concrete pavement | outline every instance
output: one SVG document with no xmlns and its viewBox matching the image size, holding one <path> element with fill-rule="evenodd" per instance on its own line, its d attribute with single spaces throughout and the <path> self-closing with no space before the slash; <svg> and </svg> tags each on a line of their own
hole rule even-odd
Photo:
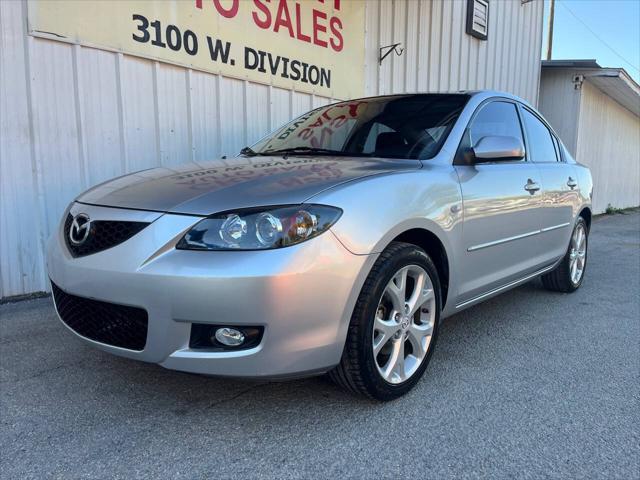
<svg viewBox="0 0 640 480">
<path fill-rule="evenodd" d="M 0 453 L 0 478 L 140 478 L 145 477 L 206 478 L 608 478 L 640 478 L 640 213 L 602 217 L 594 220 L 585 283 L 577 293 L 568 295 L 547 292 L 536 281 L 459 314 L 443 324 L 438 346 L 426 375 L 413 392 L 398 401 L 381 404 L 350 396 L 322 377 L 284 383 L 252 383 L 173 372 L 151 365 L 114 357 L 82 345 L 57 322 L 50 298 L 0 305 Z"/>
</svg>

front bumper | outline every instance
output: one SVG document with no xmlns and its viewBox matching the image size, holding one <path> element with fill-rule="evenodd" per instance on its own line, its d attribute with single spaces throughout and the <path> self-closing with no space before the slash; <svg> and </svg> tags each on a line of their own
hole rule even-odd
<svg viewBox="0 0 640 480">
<path fill-rule="evenodd" d="M 167 368 L 204 374 L 251 377 L 284 377 L 326 371 L 339 362 L 352 310 L 363 283 L 376 256 L 353 255 L 329 232 L 303 243 L 287 248 L 263 251 L 227 252 L 186 251 L 173 248 L 185 231 L 202 218 L 197 217 L 91 206 L 77 203 L 71 206 L 71 214 L 86 213 L 93 219 L 147 221 L 152 223 L 132 238 L 114 247 L 85 257 L 73 258 L 66 247 L 61 226 L 48 242 L 47 265 L 51 281 L 72 295 L 146 309 L 149 319 L 146 345 L 142 351 L 133 351 L 80 338 L 102 350 L 122 356 L 160 364 Z M 264 326 L 264 335 L 259 346 L 246 350 L 217 352 L 189 349 L 191 323 Z"/>
</svg>

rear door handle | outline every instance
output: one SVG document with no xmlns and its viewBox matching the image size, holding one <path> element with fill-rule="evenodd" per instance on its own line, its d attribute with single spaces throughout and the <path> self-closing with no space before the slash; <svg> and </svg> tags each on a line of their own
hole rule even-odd
<svg viewBox="0 0 640 480">
<path fill-rule="evenodd" d="M 571 177 L 569 177 L 567 182 L 567 186 L 573 189 L 577 186 L 577 182 Z"/>
<path fill-rule="evenodd" d="M 540 190 L 540 186 L 538 183 L 534 182 L 530 179 L 528 179 L 528 181 L 524 188 L 528 192 L 533 195 L 536 191 Z"/>
</svg>

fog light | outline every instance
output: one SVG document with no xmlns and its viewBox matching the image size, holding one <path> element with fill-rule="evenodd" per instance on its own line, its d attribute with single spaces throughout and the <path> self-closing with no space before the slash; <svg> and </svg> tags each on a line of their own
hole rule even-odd
<svg viewBox="0 0 640 480">
<path fill-rule="evenodd" d="M 233 327 L 226 325 L 217 325 L 192 323 L 189 344 L 189 348 L 210 351 L 244 350 L 254 348 L 260 344 L 264 330 L 263 326 L 241 326 Z"/>
<path fill-rule="evenodd" d="M 215 334 L 215 339 L 222 344 L 226 346 L 234 347 L 239 346 L 243 344 L 245 340 L 245 335 L 240 331 L 236 329 L 227 327 L 216 329 Z"/>
</svg>

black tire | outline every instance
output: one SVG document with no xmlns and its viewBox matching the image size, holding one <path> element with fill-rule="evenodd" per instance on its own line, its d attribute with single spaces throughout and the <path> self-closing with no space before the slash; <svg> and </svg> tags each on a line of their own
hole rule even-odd
<svg viewBox="0 0 640 480">
<path fill-rule="evenodd" d="M 436 267 L 425 251 L 414 245 L 400 242 L 392 242 L 376 261 L 365 282 L 354 309 L 350 323 L 343 353 L 339 365 L 329 373 L 330 378 L 340 386 L 351 392 L 381 401 L 389 401 L 399 397 L 411 390 L 424 374 L 436 344 L 441 308 L 441 288 Z M 378 371 L 371 346 L 373 339 L 373 324 L 379 301 L 388 283 L 398 270 L 407 265 L 416 265 L 422 267 L 428 274 L 433 285 L 436 309 L 432 335 L 425 357 L 416 371 L 404 383 L 392 384 L 385 381 Z"/>
<path fill-rule="evenodd" d="M 577 290 L 582 284 L 586 270 L 588 253 L 588 243 L 589 229 L 584 219 L 579 217 L 574 227 L 571 238 L 573 239 L 574 234 L 578 228 L 583 228 L 585 233 L 585 252 L 584 265 L 581 276 L 577 282 L 574 282 L 571 277 L 571 261 L 572 242 L 571 240 L 564 257 L 557 267 L 549 273 L 542 276 L 541 280 L 544 287 L 549 290 L 566 293 L 571 293 Z"/>
</svg>

